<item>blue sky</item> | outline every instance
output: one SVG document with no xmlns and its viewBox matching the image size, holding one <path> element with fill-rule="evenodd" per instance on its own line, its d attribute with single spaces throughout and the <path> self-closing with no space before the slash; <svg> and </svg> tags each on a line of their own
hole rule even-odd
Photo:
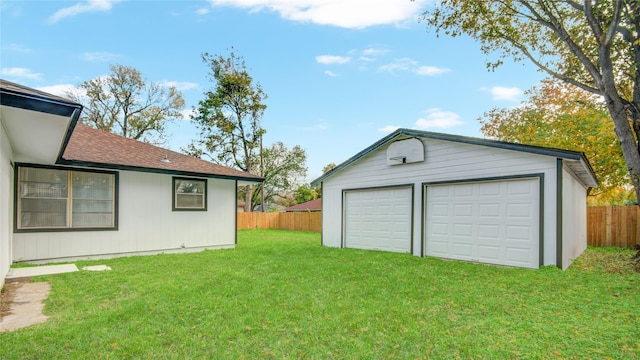
<svg viewBox="0 0 640 360">
<path fill-rule="evenodd" d="M 307 151 L 308 181 L 320 176 L 322 167 L 330 163 L 339 164 L 399 127 L 478 137 L 482 137 L 478 118 L 494 107 L 514 107 L 523 99 L 522 92 L 537 84 L 543 76 L 531 64 L 508 62 L 494 72 L 487 71 L 479 45 L 468 38 L 438 37 L 418 20 L 420 15 L 430 5 L 430 1 L 388 0 L 246 0 L 158 1 L 95 0 L 85 1 L 23 1 L 1 0 L 0 5 L 0 78 L 60 95 L 81 82 L 108 74 L 110 63 L 137 68 L 148 81 L 179 87 L 186 102 L 185 119 L 171 124 L 168 147 L 177 151 L 197 137 L 197 131 L 188 119 L 188 113 L 212 86 L 207 77 L 208 67 L 201 60 L 201 53 L 226 54 L 231 46 L 244 57 L 250 73 L 268 95 L 263 123 L 266 130 L 265 145 L 281 140 L 289 148 L 299 145 Z"/>
</svg>

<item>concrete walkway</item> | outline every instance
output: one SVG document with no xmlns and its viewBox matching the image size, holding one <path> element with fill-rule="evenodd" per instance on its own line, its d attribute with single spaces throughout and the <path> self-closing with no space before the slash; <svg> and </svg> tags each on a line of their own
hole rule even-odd
<svg viewBox="0 0 640 360">
<path fill-rule="evenodd" d="M 7 280 L 23 278 L 46 275 L 65 273 L 79 271 L 79 270 L 75 264 L 63 264 L 61 265 L 51 265 L 30 267 L 20 268 L 11 268 L 6 276 Z"/>
<path fill-rule="evenodd" d="M 63 264 L 21 268 L 11 268 L 7 276 L 6 286 L 9 291 L 13 291 L 9 314 L 3 317 L 0 322 L 0 332 L 11 331 L 29 326 L 35 324 L 45 322 L 47 318 L 42 311 L 44 307 L 43 301 L 47 298 L 51 288 L 50 284 L 45 282 L 40 282 L 30 283 L 28 279 L 35 276 L 58 274 L 79 271 L 75 264 Z M 112 270 L 109 266 L 102 265 L 84 267 L 83 270 L 92 271 L 97 271 Z"/>
</svg>

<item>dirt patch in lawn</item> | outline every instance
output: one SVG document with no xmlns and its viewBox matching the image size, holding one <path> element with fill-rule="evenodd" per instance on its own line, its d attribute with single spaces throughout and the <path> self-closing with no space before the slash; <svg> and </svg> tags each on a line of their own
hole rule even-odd
<svg viewBox="0 0 640 360">
<path fill-rule="evenodd" d="M 27 278 L 28 279 L 10 280 L 6 280 L 5 284 L 0 293 L 0 320 L 11 313 L 11 306 L 14 300 L 17 291 L 22 285 L 31 280 Z"/>
<path fill-rule="evenodd" d="M 0 296 L 0 332 L 11 331 L 39 323 L 45 322 L 48 318 L 42 312 L 44 305 L 43 301 L 47 298 L 51 288 L 49 283 L 41 282 L 31 283 L 29 279 L 23 278 L 19 280 L 7 280 Z"/>
</svg>

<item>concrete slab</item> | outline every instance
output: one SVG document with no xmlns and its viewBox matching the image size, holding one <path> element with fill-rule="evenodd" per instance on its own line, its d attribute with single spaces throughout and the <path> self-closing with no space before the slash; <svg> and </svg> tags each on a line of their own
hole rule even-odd
<svg viewBox="0 0 640 360">
<path fill-rule="evenodd" d="M 112 270 L 109 266 L 105 265 L 95 265 L 93 266 L 86 266 L 82 268 L 82 270 L 89 271 L 105 271 Z"/>
<path fill-rule="evenodd" d="M 45 322 L 49 318 L 42 313 L 44 306 L 43 301 L 47 298 L 51 288 L 50 284 L 45 282 L 38 282 L 36 283 L 23 283 L 13 291 L 15 292 L 11 306 L 9 315 L 3 317 L 0 323 L 0 332 L 11 331 L 29 326 L 35 324 Z"/>
<path fill-rule="evenodd" d="M 52 265 L 31 267 L 19 268 L 11 268 L 6 276 L 6 279 L 14 279 L 30 277 L 64 273 L 80 271 L 75 264 L 63 264 L 61 265 Z"/>
</svg>

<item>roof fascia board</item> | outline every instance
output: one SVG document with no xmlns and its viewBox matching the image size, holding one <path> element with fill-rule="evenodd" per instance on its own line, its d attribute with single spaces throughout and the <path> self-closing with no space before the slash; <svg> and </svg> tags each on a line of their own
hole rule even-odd
<svg viewBox="0 0 640 360">
<path fill-rule="evenodd" d="M 56 163 L 60 163 L 63 159 L 63 156 L 71 138 L 73 132 L 79 120 L 81 113 L 82 109 L 82 105 L 81 107 L 76 109 L 73 114 L 70 121 L 65 134 L 63 141 L 59 150 L 57 159 Z"/>
<path fill-rule="evenodd" d="M 186 171 L 150 168 L 131 166 L 124 165 L 106 164 L 90 162 L 70 160 L 62 159 L 56 163 L 60 165 L 81 167 L 127 171 L 141 172 L 184 176 L 208 178 L 212 178 L 244 181 L 258 183 L 264 182 L 264 178 L 256 177 L 247 177 L 215 174 L 192 172 Z"/>
<path fill-rule="evenodd" d="M 353 156 L 337 166 L 333 169 L 314 180 L 309 184 L 312 186 L 318 186 L 322 181 L 340 171 L 376 149 L 384 145 L 399 136 L 402 129 L 399 129 L 384 137 L 362 151 Z"/>
<path fill-rule="evenodd" d="M 0 101 L 1 105 L 18 108 L 61 116 L 70 117 L 78 110 L 82 110 L 82 105 L 71 102 L 67 102 L 33 94 L 28 94 L 4 88 L 0 88 Z"/>
</svg>

